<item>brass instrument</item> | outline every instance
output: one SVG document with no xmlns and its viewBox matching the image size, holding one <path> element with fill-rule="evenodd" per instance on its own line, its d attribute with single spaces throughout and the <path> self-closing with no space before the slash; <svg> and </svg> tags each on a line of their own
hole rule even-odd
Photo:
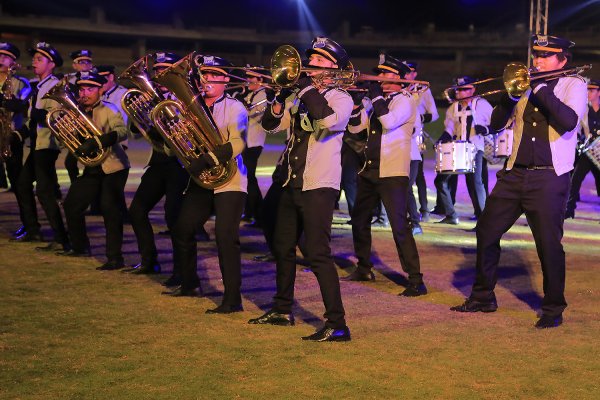
<svg viewBox="0 0 600 400">
<path fill-rule="evenodd" d="M 192 78 L 195 52 L 192 52 L 168 68 L 156 75 L 152 80 L 160 85 L 167 87 L 179 100 L 163 100 L 151 111 L 151 119 L 155 126 L 162 135 L 166 143 L 187 170 L 191 165 L 192 161 L 201 157 L 206 153 L 211 152 L 219 145 L 224 144 L 223 140 L 210 111 L 206 105 L 200 92 L 195 85 Z M 214 189 L 227 183 L 232 179 L 237 169 L 237 161 L 233 159 L 224 164 L 216 166 L 201 172 L 199 176 L 191 175 L 198 185 L 208 189 Z"/>
<path fill-rule="evenodd" d="M 44 95 L 42 99 L 49 99 L 58 102 L 61 107 L 51 110 L 46 117 L 46 122 L 51 131 L 66 148 L 77 157 L 78 161 L 87 166 L 92 167 L 101 164 L 110 153 L 110 149 L 99 149 L 94 155 L 81 157 L 77 156 L 75 152 L 84 141 L 91 138 L 102 136 L 103 132 L 95 125 L 93 121 L 82 112 L 78 107 L 73 95 L 68 90 L 68 80 L 64 78 Z"/>
<path fill-rule="evenodd" d="M 162 137 L 152 133 L 153 124 L 149 114 L 157 104 L 164 100 L 164 96 L 157 90 L 153 86 L 150 80 L 148 70 L 148 56 L 144 56 L 136 61 L 130 66 L 119 76 L 118 80 L 135 86 L 135 88 L 130 89 L 126 92 L 121 101 L 122 108 L 146 140 L 152 145 L 153 149 L 159 152 L 164 153 L 163 141 Z"/>
<path fill-rule="evenodd" d="M 502 80 L 504 89 L 491 90 L 486 92 L 461 99 L 454 98 L 451 94 L 452 91 L 461 86 L 453 86 L 444 90 L 444 95 L 450 104 L 458 101 L 467 101 L 476 97 L 483 97 L 506 92 L 514 98 L 518 98 L 529 88 L 532 81 L 543 80 L 545 82 L 563 77 L 579 75 L 583 72 L 592 68 L 591 64 L 571 68 L 545 72 L 536 72 L 529 69 L 524 63 L 514 62 L 508 64 L 504 69 L 502 77 L 490 78 L 474 82 L 469 85 L 475 86 L 490 82 L 498 81 Z"/>
<path fill-rule="evenodd" d="M 406 83 L 412 85 L 407 90 L 413 93 L 421 93 L 425 91 L 429 88 L 429 82 L 425 81 L 410 80 L 398 78 L 388 78 L 375 75 L 362 74 L 359 70 L 355 70 L 351 62 L 345 69 L 338 69 L 311 67 L 306 68 L 302 67 L 301 57 L 296 49 L 289 45 L 283 45 L 276 50 L 271 59 L 271 71 L 273 82 L 276 86 L 287 88 L 295 85 L 303 72 L 314 73 L 311 77 L 317 85 L 332 86 L 342 88 L 351 91 L 366 91 L 366 89 L 352 88 L 356 82 L 367 81 L 377 81 L 383 83 Z M 332 83 L 325 83 L 330 80 Z"/>
<path fill-rule="evenodd" d="M 13 155 L 10 146 L 10 140 L 13 129 L 12 118 L 13 120 L 13 112 L 3 108 L 0 108 L 0 160 L 7 160 Z M 0 91 L 6 101 L 13 98 L 12 78 L 16 70 L 22 67 L 16 63 L 9 67 L 5 81 L 0 89 Z"/>
</svg>

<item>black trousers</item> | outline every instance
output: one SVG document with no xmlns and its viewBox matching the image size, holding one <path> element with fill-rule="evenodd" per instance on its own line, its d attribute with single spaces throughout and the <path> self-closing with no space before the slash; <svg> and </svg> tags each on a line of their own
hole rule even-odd
<svg viewBox="0 0 600 400">
<path fill-rule="evenodd" d="M 242 153 L 242 157 L 247 170 L 247 181 L 248 183 L 247 188 L 248 192 L 245 206 L 244 215 L 245 218 L 257 218 L 260 211 L 261 204 L 263 199 L 256 175 L 258 160 L 263 149 L 262 145 L 254 147 L 245 148 Z"/>
<path fill-rule="evenodd" d="M 424 161 L 419 162 L 417 174 L 415 182 L 417 186 L 418 190 L 418 194 L 420 207 L 419 211 L 422 213 L 429 212 L 428 206 L 427 193 L 427 185 L 423 169 Z"/>
<path fill-rule="evenodd" d="M 502 235 L 509 230 L 522 213 L 525 213 L 534 238 L 543 273 L 543 286 L 544 296 L 542 304 L 543 313 L 552 316 L 559 316 L 567 306 L 564 296 L 565 280 L 565 255 L 562 244 L 564 215 L 569 186 L 569 173 L 557 177 L 553 170 L 530 170 L 515 168 L 509 171 L 502 170 L 497 173 L 498 180 L 477 223 L 477 247 L 476 278 L 470 298 L 480 301 L 495 301 L 494 289 L 497 281 L 497 270 L 501 251 L 500 242 Z"/>
<path fill-rule="evenodd" d="M 263 200 L 259 215 L 259 220 L 269 251 L 274 255 L 274 238 L 277 221 L 279 203 L 283 190 L 281 182 L 274 180 L 268 190 Z"/>
<path fill-rule="evenodd" d="M 241 255 L 239 233 L 239 227 L 246 198 L 246 193 L 237 191 L 224 192 L 215 194 L 213 190 L 203 189 L 192 181 L 184 195 L 181 210 L 172 234 L 174 259 L 174 269 L 181 272 L 183 282 L 181 287 L 186 291 L 200 286 L 200 282 L 197 272 L 197 243 L 195 237 L 198 227 L 202 226 L 211 215 L 213 205 L 216 213 L 215 227 L 216 241 L 218 252 L 219 264 L 223 280 L 224 288 L 223 305 L 236 306 L 241 304 Z"/>
<path fill-rule="evenodd" d="M 40 228 L 33 188 L 33 183 L 36 182 L 36 195 L 45 213 L 54 235 L 53 240 L 63 244 L 68 242 L 67 234 L 60 209 L 57 199 L 57 194 L 58 180 L 56 172 L 55 164 L 59 154 L 59 150 L 43 149 L 41 150 L 32 150 L 29 154 L 26 160 L 18 180 L 17 191 L 17 199 L 20 209 L 21 219 L 27 232 L 32 233 L 38 233 Z"/>
<path fill-rule="evenodd" d="M 353 224 L 352 228 L 354 247 L 358 262 L 358 267 L 361 272 L 368 273 L 373 266 L 371 259 L 372 238 L 371 233 L 371 211 L 378 201 L 382 201 L 387 213 L 400 262 L 402 268 L 408 275 L 409 281 L 413 284 L 419 284 L 423 282 L 420 267 L 419 255 L 410 225 L 407 218 L 408 177 L 394 177 L 378 178 L 379 170 L 375 169 L 362 172 L 358 178 L 358 192 L 354 211 L 352 217 Z"/>
<path fill-rule="evenodd" d="M 287 187 L 282 191 L 279 203 L 274 242 L 274 247 L 276 260 L 276 273 L 277 292 L 274 298 L 274 310 L 283 313 L 291 313 L 294 295 L 294 286 L 296 274 L 296 246 L 303 232 L 306 242 L 306 252 L 305 257 L 309 262 L 318 282 L 325 307 L 325 326 L 336 329 L 346 326 L 344 309 L 342 301 L 338 274 L 332 258 L 330 246 L 332 218 L 338 191 L 331 188 L 320 188 L 306 191 Z"/>
<path fill-rule="evenodd" d="M 23 167 L 23 145 L 20 141 L 16 140 L 12 140 L 10 144 L 11 156 L 5 160 L 3 160 L 3 165 L 0 167 L 2 175 L 0 178 L 5 187 L 10 181 L 10 186 L 15 193 L 18 183 L 18 178 Z M 6 171 L 4 170 L 4 164 L 6 168 Z M 6 178 L 9 178 L 7 183 Z"/>
<path fill-rule="evenodd" d="M 358 172 L 364 163 L 364 158 L 345 142 L 342 144 L 341 157 L 342 166 L 341 189 L 344 191 L 348 207 L 349 214 L 351 215 L 354 207 L 357 189 L 357 178 Z"/>
<path fill-rule="evenodd" d="M 576 208 L 576 203 L 579 198 L 579 193 L 583 182 L 587 174 L 591 171 L 595 179 L 597 186 L 600 181 L 600 169 L 585 155 L 581 155 L 578 160 L 571 178 L 571 184 L 569 196 L 567 204 L 567 211 L 574 211 Z"/>
<path fill-rule="evenodd" d="M 136 236 L 138 247 L 141 257 L 141 265 L 146 266 L 151 266 L 156 263 L 158 254 L 155 242 L 153 229 L 148 215 L 164 195 L 164 214 L 166 223 L 169 230 L 173 230 L 180 212 L 184 191 L 189 180 L 189 175 L 176 160 L 172 159 L 167 162 L 149 166 L 142 175 L 140 184 L 134 196 L 129 209 L 129 214 L 132 227 Z"/>
<path fill-rule="evenodd" d="M 124 188 L 128 177 L 129 169 L 125 169 L 111 174 L 106 174 L 100 170 L 84 168 L 83 174 L 72 183 L 64 202 L 64 208 L 71 241 L 72 248 L 76 251 L 85 252 L 90 246 L 86 228 L 85 211 L 100 191 L 100 205 L 106 231 L 106 254 L 108 261 L 122 262 L 123 222 L 123 212 L 120 205 L 124 196 Z"/>
<path fill-rule="evenodd" d="M 417 208 L 416 200 L 413 191 L 413 186 L 416 181 L 420 164 L 423 162 L 419 160 L 411 160 L 410 165 L 408 188 L 407 192 L 408 196 L 407 201 L 408 201 L 407 205 L 408 215 L 411 222 L 413 226 L 420 225 L 420 214 Z M 425 208 L 426 210 L 426 203 Z"/>
<path fill-rule="evenodd" d="M 77 158 L 70 152 L 69 151 L 65 157 L 64 164 L 64 165 L 68 173 L 69 179 L 70 177 L 70 181 L 72 184 L 79 175 L 79 171 Z"/>
</svg>

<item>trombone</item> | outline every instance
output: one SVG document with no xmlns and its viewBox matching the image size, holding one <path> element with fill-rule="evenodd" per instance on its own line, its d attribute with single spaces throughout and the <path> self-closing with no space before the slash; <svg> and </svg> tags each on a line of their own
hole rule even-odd
<svg viewBox="0 0 600 400">
<path fill-rule="evenodd" d="M 406 83 L 411 85 L 410 91 L 414 93 L 421 93 L 425 91 L 429 88 L 429 82 L 403 79 L 397 78 L 386 78 L 374 75 L 361 74 L 360 71 L 354 69 L 352 62 L 344 69 L 337 69 L 313 67 L 303 67 L 300 55 L 294 47 L 289 45 L 281 45 L 274 53 L 271 59 L 271 72 L 273 84 L 283 88 L 288 88 L 296 84 L 302 73 L 315 73 L 311 78 L 319 85 L 339 87 L 351 91 L 366 91 L 366 89 L 356 88 L 352 88 L 356 82 L 367 81 L 375 81 L 385 83 Z M 326 83 L 326 81 L 331 81 L 331 83 Z"/>
<path fill-rule="evenodd" d="M 591 64 L 571 68 L 545 72 L 536 72 L 529 69 L 524 63 L 514 62 L 508 64 L 504 69 L 502 77 L 490 78 L 474 82 L 470 84 L 474 86 L 489 82 L 502 80 L 504 89 L 498 89 L 460 99 L 453 98 L 450 94 L 452 91 L 461 86 L 453 86 L 444 90 L 444 95 L 451 104 L 458 101 L 467 101 L 476 97 L 483 97 L 505 92 L 514 98 L 518 98 L 529 88 L 532 81 L 543 80 L 545 82 L 563 77 L 574 76 L 578 75 L 592 68 Z"/>
</svg>

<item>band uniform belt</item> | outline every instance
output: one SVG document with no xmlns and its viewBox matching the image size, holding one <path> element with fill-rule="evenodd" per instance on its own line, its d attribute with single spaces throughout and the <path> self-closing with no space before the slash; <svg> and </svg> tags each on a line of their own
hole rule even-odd
<svg viewBox="0 0 600 400">
<path fill-rule="evenodd" d="M 539 166 L 533 165 L 529 165 L 515 164 L 514 167 L 517 168 L 531 170 L 554 170 L 554 167 L 551 165 L 543 165 Z"/>
</svg>

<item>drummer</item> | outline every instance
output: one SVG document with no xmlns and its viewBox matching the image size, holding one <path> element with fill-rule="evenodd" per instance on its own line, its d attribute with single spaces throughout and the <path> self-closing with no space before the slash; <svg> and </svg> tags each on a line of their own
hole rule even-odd
<svg viewBox="0 0 600 400">
<path fill-rule="evenodd" d="M 445 129 L 439 141 L 443 143 L 452 142 L 458 143 L 465 142 L 471 143 L 475 146 L 474 171 L 465 174 L 465 177 L 469 195 L 473 204 L 475 219 L 479 217 L 485 205 L 486 193 L 482 178 L 484 146 L 483 136 L 490 133 L 489 129 L 492 107 L 486 100 L 475 95 L 476 88 L 473 83 L 477 80 L 468 76 L 461 76 L 454 80 L 455 101 L 447 110 L 444 123 Z M 444 208 L 445 217 L 437 223 L 458 225 L 459 221 L 451 195 L 451 188 L 449 182 L 452 174 L 437 174 L 435 181 L 435 185 Z"/>
</svg>

